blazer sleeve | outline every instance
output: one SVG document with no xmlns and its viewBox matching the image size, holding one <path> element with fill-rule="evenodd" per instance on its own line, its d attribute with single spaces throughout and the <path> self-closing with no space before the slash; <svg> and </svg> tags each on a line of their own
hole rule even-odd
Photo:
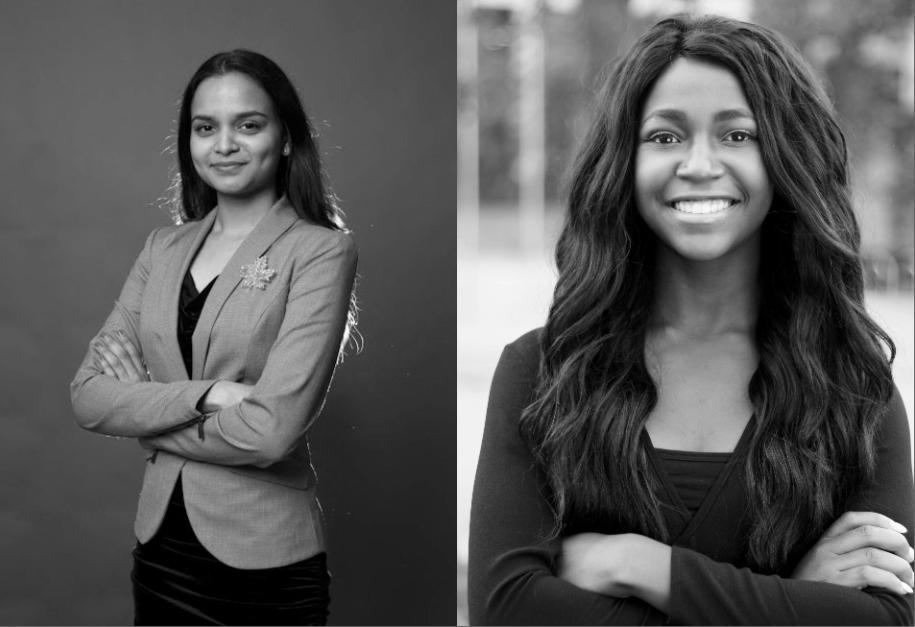
<svg viewBox="0 0 915 627">
<path fill-rule="evenodd" d="M 203 423 L 202 429 L 184 429 L 142 440 L 143 444 L 197 461 L 226 465 L 252 465 L 265 468 L 289 456 L 320 412 L 333 375 L 346 325 L 357 262 L 357 251 L 351 236 L 338 232 L 327 232 L 330 236 L 310 244 L 307 257 L 295 260 L 284 318 L 262 374 L 249 396 L 240 403 L 214 413 Z"/>
<path fill-rule="evenodd" d="M 150 234 L 142 251 L 132 268 L 112 311 L 98 334 L 94 337 L 70 387 L 71 401 L 78 424 L 86 429 L 109 436 L 136 437 L 155 434 L 196 422 L 201 416 L 195 405 L 215 381 L 181 381 L 168 383 L 150 382 L 135 383 L 123 382 L 105 374 L 94 365 L 91 344 L 105 332 L 111 334 L 121 331 L 140 347 L 139 330 L 141 304 L 152 261 L 157 229 Z"/>
<path fill-rule="evenodd" d="M 546 480 L 517 430 L 521 413 L 532 399 L 537 367 L 511 346 L 503 351 L 492 383 L 482 445 L 474 485 L 470 524 L 468 595 L 471 625 L 615 625 L 666 624 L 667 616 L 638 598 L 621 599 L 584 590 L 555 576 L 553 565 L 561 550 L 561 539 L 549 535 L 555 522 L 546 497 Z"/>
<path fill-rule="evenodd" d="M 913 595 L 900 596 L 879 588 L 855 589 L 828 583 L 797 580 L 754 573 L 748 569 L 714 561 L 700 553 L 675 546 L 672 555 L 670 613 L 671 623 L 688 625 L 913 625 Z M 877 442 L 878 460 L 875 479 L 869 486 L 846 504 L 845 511 L 872 511 L 881 513 L 907 527 L 906 540 L 912 546 L 915 511 L 911 456 L 911 436 L 904 406 L 897 390 L 883 419 Z"/>
</svg>

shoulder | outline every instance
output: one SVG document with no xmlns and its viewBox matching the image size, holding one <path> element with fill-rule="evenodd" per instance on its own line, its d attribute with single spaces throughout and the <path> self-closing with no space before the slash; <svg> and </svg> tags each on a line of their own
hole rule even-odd
<svg viewBox="0 0 915 627">
<path fill-rule="evenodd" d="M 540 340 L 542 333 L 542 327 L 528 332 L 504 347 L 493 381 L 493 389 L 508 387 L 517 388 L 521 390 L 533 388 L 536 384 L 540 362 Z"/>
<path fill-rule="evenodd" d="M 543 328 L 539 327 L 524 334 L 506 346 L 502 354 L 509 353 L 515 356 L 519 361 L 535 371 L 539 368 L 541 353 L 540 344 Z"/>
<path fill-rule="evenodd" d="M 148 250 L 153 253 L 162 251 L 172 246 L 186 237 L 191 236 L 195 233 L 200 226 L 200 221 L 193 221 L 180 224 L 175 224 L 167 225 L 155 228 L 148 237 L 146 245 Z"/>
<path fill-rule="evenodd" d="M 349 233 L 312 224 L 302 219 L 297 219 L 273 246 L 274 253 L 287 261 L 292 283 L 309 286 L 317 276 L 331 284 L 351 287 L 355 279 L 358 261 L 358 251 L 355 242 Z"/>
<path fill-rule="evenodd" d="M 908 445 L 911 441 L 909 430 L 909 422 L 904 404 L 898 388 L 894 383 L 893 393 L 882 414 L 879 427 L 879 439 L 885 444 L 897 444 L 904 443 Z"/>
<path fill-rule="evenodd" d="M 291 247 L 293 253 L 298 257 L 309 259 L 319 256 L 327 256 L 338 257 L 355 262 L 358 256 L 358 249 L 351 233 L 316 225 L 300 218 L 296 220 L 287 232 L 284 238 Z"/>
<path fill-rule="evenodd" d="M 536 329 L 525 334 L 504 347 L 490 387 L 487 415 L 487 429 L 491 437 L 498 435 L 515 442 L 519 434 L 517 428 L 523 411 L 535 400 L 538 379 L 540 355 L 539 342 L 542 329 Z"/>
</svg>

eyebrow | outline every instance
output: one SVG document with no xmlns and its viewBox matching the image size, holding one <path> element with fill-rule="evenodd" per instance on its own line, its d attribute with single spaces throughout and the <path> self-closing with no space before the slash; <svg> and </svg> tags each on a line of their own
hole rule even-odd
<svg viewBox="0 0 915 627">
<path fill-rule="evenodd" d="M 643 120 L 642 124 L 653 118 L 660 118 L 683 124 L 687 121 L 687 117 L 685 113 L 679 110 L 673 109 L 660 109 L 654 111 Z M 744 118 L 755 121 L 754 117 L 749 111 L 739 108 L 719 111 L 713 116 L 713 122 L 717 123 L 740 118 Z"/>
<path fill-rule="evenodd" d="M 236 120 L 248 117 L 260 116 L 265 118 L 269 116 L 259 111 L 253 110 L 239 113 L 234 116 Z M 215 118 L 205 115 L 196 115 L 192 117 L 192 121 L 196 120 L 207 121 L 215 121 Z"/>
</svg>

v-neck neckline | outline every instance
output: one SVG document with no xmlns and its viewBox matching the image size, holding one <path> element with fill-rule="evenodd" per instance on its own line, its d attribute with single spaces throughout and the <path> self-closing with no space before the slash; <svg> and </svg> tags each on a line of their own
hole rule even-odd
<svg viewBox="0 0 915 627">
<path fill-rule="evenodd" d="M 196 281 L 193 276 L 192 272 L 189 269 L 185 276 L 186 285 L 191 288 L 193 288 L 192 299 L 194 299 L 210 290 L 219 277 L 219 273 L 207 284 L 201 289 L 197 287 Z"/>
<path fill-rule="evenodd" d="M 684 525 L 680 533 L 675 535 L 674 541 L 679 543 L 688 541 L 705 519 L 715 504 L 721 491 L 736 467 L 738 462 L 744 458 L 744 453 L 754 429 L 755 412 L 748 421 L 737 443 L 726 464 L 705 496 L 695 515 L 691 515 L 675 487 L 671 478 L 665 470 L 652 443 L 647 430 L 643 428 L 641 438 L 649 460 L 667 495 L 669 502 L 681 519 Z"/>
</svg>

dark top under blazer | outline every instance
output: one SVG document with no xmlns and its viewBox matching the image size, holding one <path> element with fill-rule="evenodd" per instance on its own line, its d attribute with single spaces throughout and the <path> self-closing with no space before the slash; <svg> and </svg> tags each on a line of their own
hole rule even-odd
<svg viewBox="0 0 915 627">
<path fill-rule="evenodd" d="M 135 527 L 136 538 L 146 543 L 160 526 L 172 491 L 180 474 L 189 519 L 201 543 L 220 561 L 237 568 L 271 568 L 300 561 L 324 551 L 324 531 L 305 434 L 321 410 L 333 374 L 346 323 L 358 255 L 350 235 L 315 225 L 299 217 L 284 197 L 269 210 L 236 251 L 211 288 L 193 336 L 192 377 L 188 378 L 176 335 L 180 289 L 191 262 L 214 223 L 216 210 L 195 222 L 157 229 L 150 235 L 101 331 L 122 331 L 141 347 L 152 382 L 126 383 L 102 374 L 93 364 L 90 349 L 70 386 L 73 408 L 80 426 L 103 434 L 138 438 L 148 453 Z M 212 414 L 199 429 L 179 427 L 198 423 L 197 403 L 217 380 L 236 381 L 255 386 L 245 401 Z M 276 274 L 260 290 L 242 286 L 242 267 L 263 256 Z"/>
<path fill-rule="evenodd" d="M 551 567 L 561 550 L 561 539 L 545 539 L 554 522 L 545 496 L 548 484 L 518 432 L 520 413 L 532 401 L 540 354 L 538 329 L 523 336 L 504 349 L 492 385 L 482 447 L 474 486 L 470 536 L 469 603 L 471 624 L 538 624 L 631 625 L 640 624 L 745 625 L 886 624 L 913 625 L 913 598 L 870 588 L 863 591 L 827 583 L 795 580 L 774 575 L 759 575 L 745 567 L 741 539 L 749 529 L 743 466 L 749 439 L 747 430 L 696 515 L 691 519 L 676 496 L 671 480 L 663 473 L 646 434 L 642 437 L 661 487 L 659 495 L 673 539 L 669 617 L 638 598 L 621 599 L 586 591 L 556 577 Z M 878 462 L 875 482 L 845 504 L 845 511 L 877 511 L 907 526 L 908 544 L 913 542 L 913 486 L 908 422 L 897 390 L 884 417 L 877 440 Z M 623 533 L 625 529 L 589 529 L 601 533 Z"/>
</svg>

